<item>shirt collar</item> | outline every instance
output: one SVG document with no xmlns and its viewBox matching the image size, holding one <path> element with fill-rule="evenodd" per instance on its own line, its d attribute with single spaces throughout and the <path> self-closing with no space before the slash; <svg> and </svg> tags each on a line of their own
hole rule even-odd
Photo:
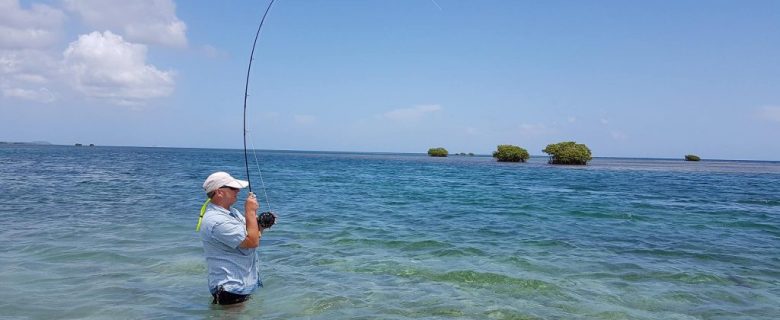
<svg viewBox="0 0 780 320">
<path fill-rule="evenodd" d="M 220 212 L 231 216 L 235 218 L 236 217 L 236 213 L 235 215 L 231 206 L 231 210 L 225 209 L 225 208 L 220 206 L 213 203 L 209 203 L 209 206 L 213 207 L 215 209 Z"/>
</svg>

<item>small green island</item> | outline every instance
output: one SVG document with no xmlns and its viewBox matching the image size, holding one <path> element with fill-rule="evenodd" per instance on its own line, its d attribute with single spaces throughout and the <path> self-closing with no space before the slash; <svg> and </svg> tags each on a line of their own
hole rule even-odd
<svg viewBox="0 0 780 320">
<path fill-rule="evenodd" d="M 685 155 L 684 159 L 686 160 L 684 161 L 699 161 L 701 160 L 699 156 L 692 154 L 687 154 L 689 155 Z"/>
<path fill-rule="evenodd" d="M 448 152 L 445 148 L 441 147 L 438 147 L 434 148 L 430 148 L 428 151 L 428 155 L 432 157 L 446 157 L 448 156 Z"/>
<path fill-rule="evenodd" d="M 573 165 L 586 165 L 588 161 L 592 160 L 591 150 L 585 144 L 578 144 L 573 141 L 566 141 L 554 144 L 550 144 L 542 151 L 546 153 L 550 156 L 548 163 L 552 164 Z"/>
<path fill-rule="evenodd" d="M 497 150 L 493 152 L 492 156 L 500 162 L 526 162 L 530 157 L 530 156 L 527 150 L 518 146 L 505 144 L 503 145 L 498 145 Z"/>
</svg>

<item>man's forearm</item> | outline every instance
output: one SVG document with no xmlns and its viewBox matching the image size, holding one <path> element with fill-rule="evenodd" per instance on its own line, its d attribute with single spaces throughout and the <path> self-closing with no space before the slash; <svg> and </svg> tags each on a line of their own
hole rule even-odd
<svg viewBox="0 0 780 320">
<path fill-rule="evenodd" d="M 245 214 L 247 235 L 245 239 L 241 244 L 241 247 L 246 248 L 255 248 L 259 246 L 260 232 L 259 227 L 257 223 L 257 218 L 256 211 L 247 211 Z"/>
</svg>

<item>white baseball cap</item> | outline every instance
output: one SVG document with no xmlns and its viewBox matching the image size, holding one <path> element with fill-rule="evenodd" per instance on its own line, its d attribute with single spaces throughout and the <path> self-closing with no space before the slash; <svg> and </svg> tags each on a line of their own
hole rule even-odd
<svg viewBox="0 0 780 320">
<path fill-rule="evenodd" d="M 236 179 L 229 174 L 225 172 L 215 172 L 208 177 L 203 184 L 203 188 L 207 194 L 218 189 L 225 186 L 230 187 L 241 189 L 246 187 L 250 184 L 248 181 Z"/>
</svg>

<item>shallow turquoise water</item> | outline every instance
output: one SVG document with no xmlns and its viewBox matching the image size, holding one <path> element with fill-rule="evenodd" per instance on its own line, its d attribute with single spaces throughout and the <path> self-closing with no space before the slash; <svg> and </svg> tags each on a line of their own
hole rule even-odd
<svg viewBox="0 0 780 320">
<path fill-rule="evenodd" d="M 272 207 L 280 216 L 279 224 L 265 234 L 261 246 L 261 270 L 265 286 L 244 308 L 227 310 L 210 306 L 200 241 L 194 230 L 200 205 L 205 199 L 199 185 L 209 173 L 223 169 L 243 178 L 243 150 L 234 150 L 0 145 L 0 242 L 0 318 L 120 318 L 453 319 L 777 319 L 780 310 L 780 162 L 654 160 L 650 159 L 595 159 L 586 167 L 548 166 L 541 157 L 524 164 L 495 163 L 490 157 L 429 158 L 423 155 L 294 152 L 262 152 L 258 153 Z M 252 180 L 257 192 L 261 183 L 254 168 Z"/>
</svg>

